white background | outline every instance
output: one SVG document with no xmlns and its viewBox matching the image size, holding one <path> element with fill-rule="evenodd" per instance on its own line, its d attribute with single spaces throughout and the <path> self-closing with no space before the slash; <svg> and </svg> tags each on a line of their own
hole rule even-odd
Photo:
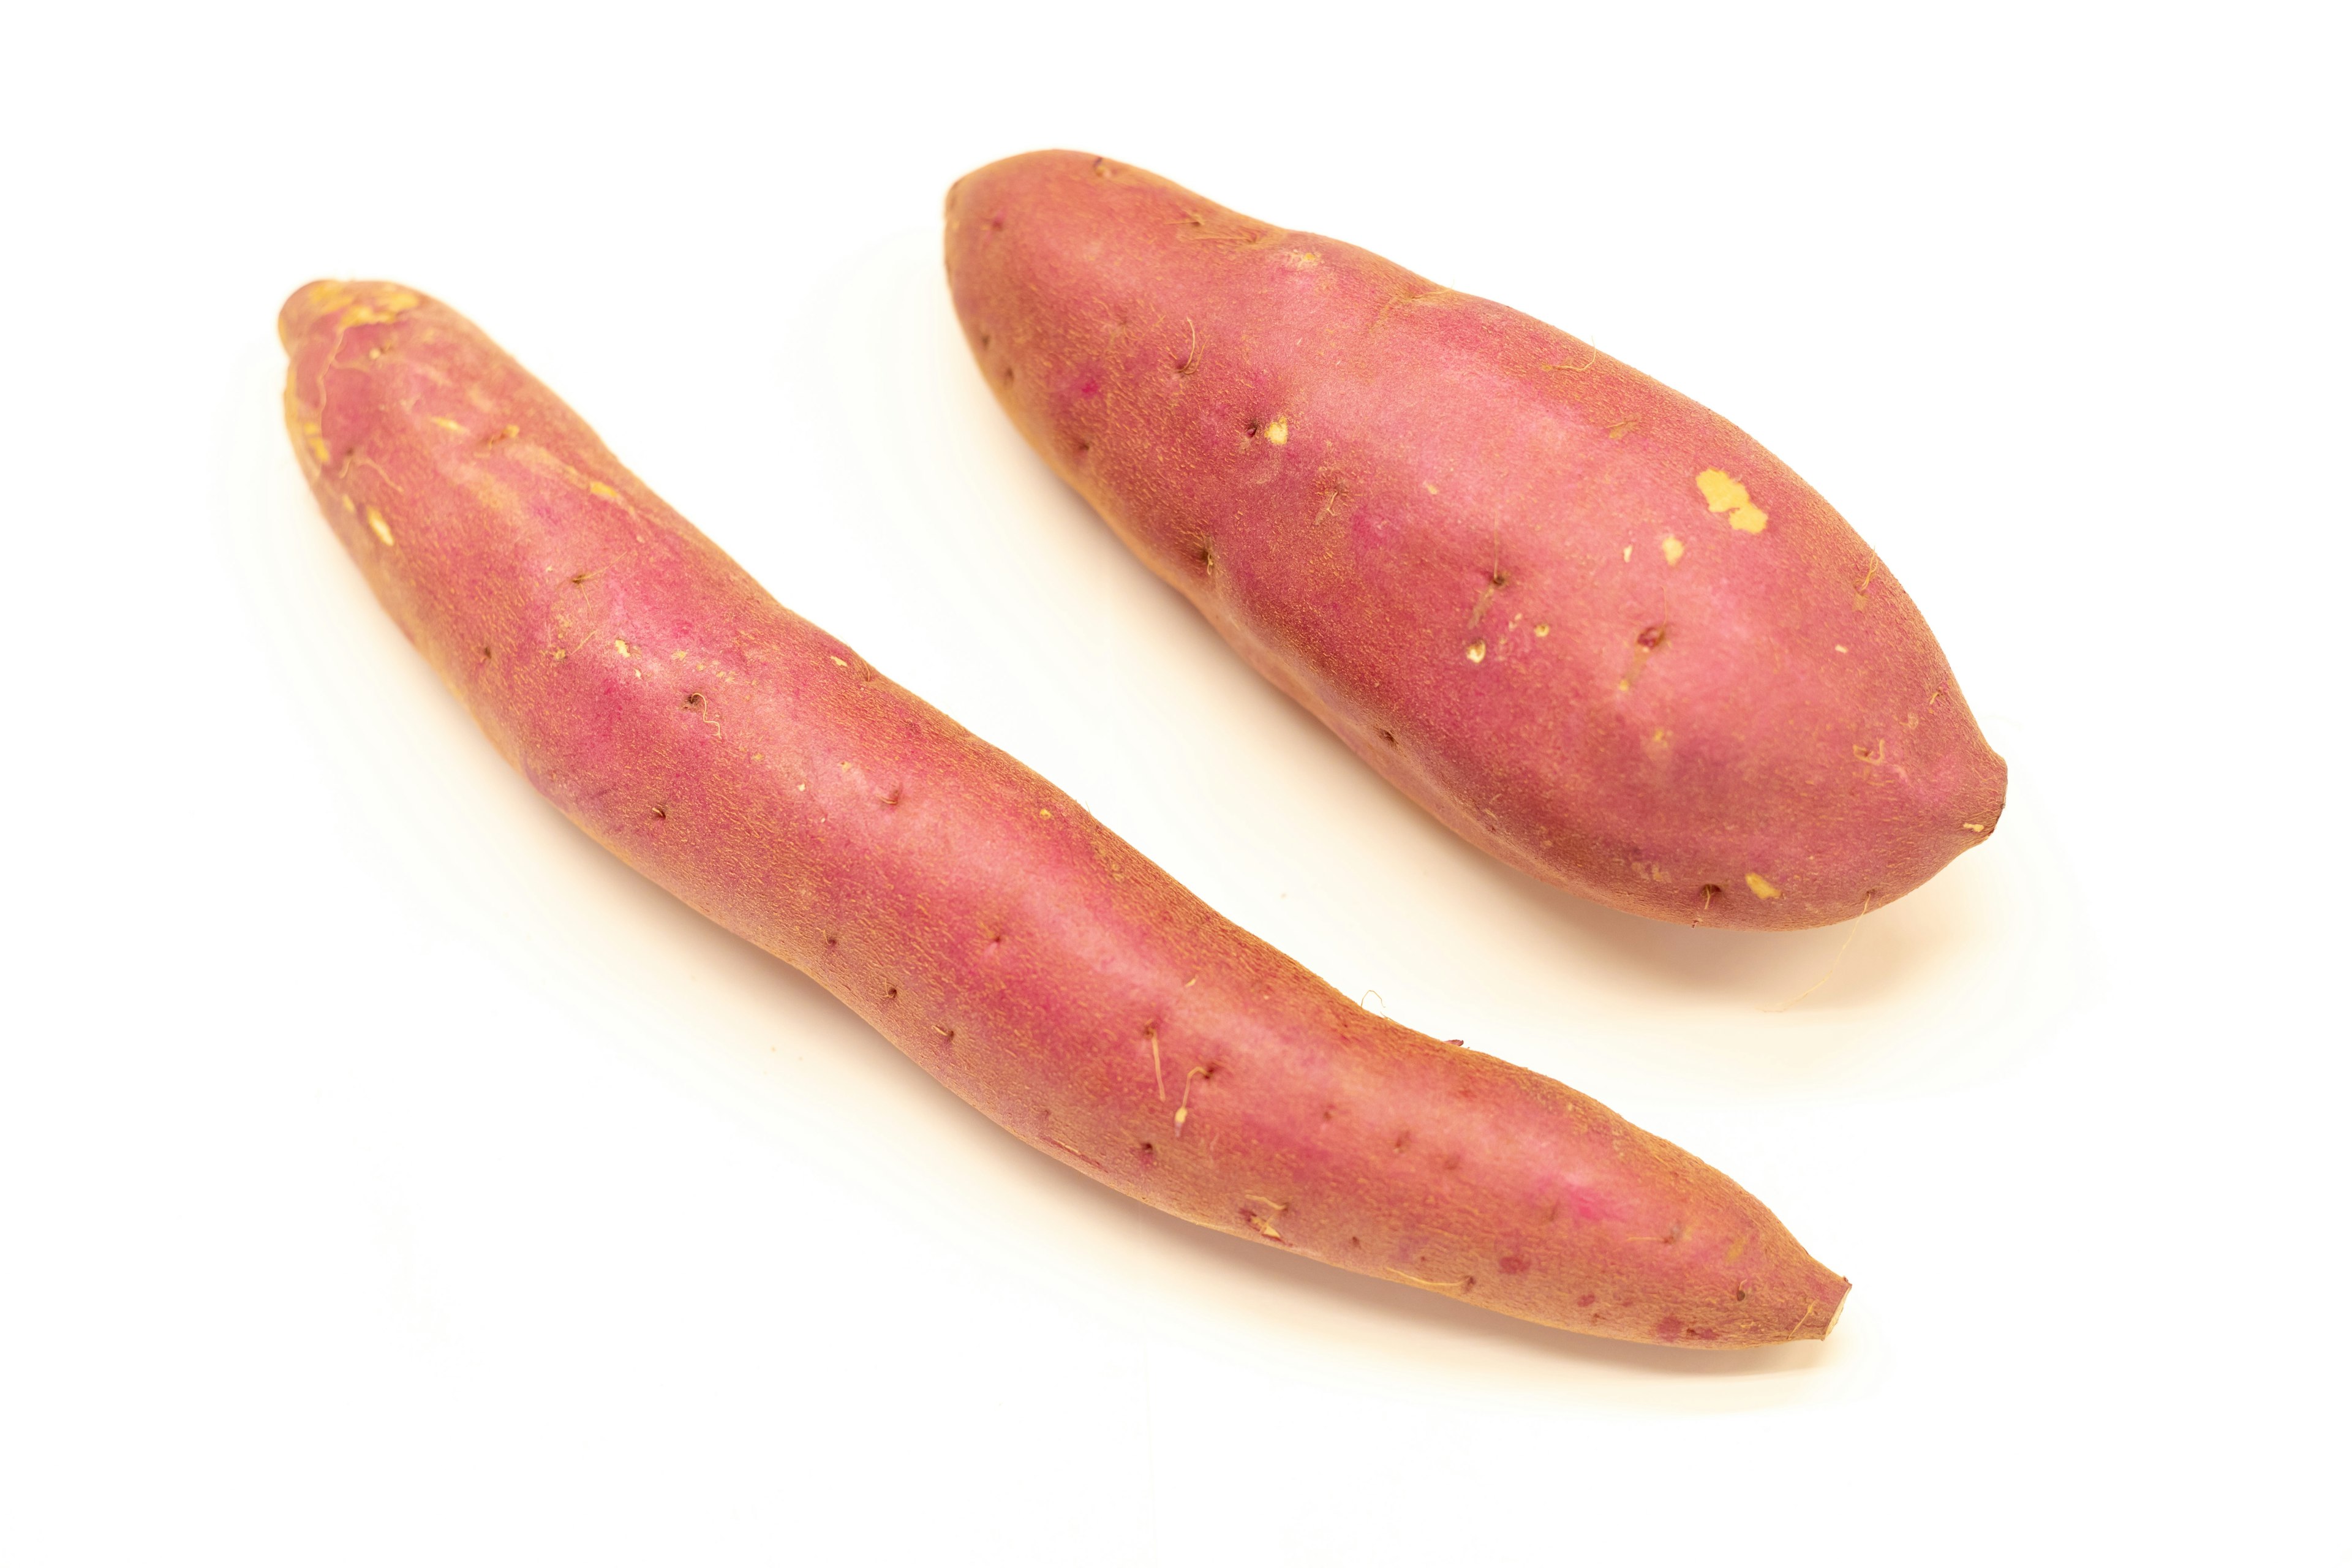
<svg viewBox="0 0 2352 1568">
<path fill-rule="evenodd" d="M 0 1072 L 0 1559 L 9 1563 L 1442 1563 L 2347 1560 L 2345 935 L 2347 453 L 2342 46 L 2318 7 L 2110 8 L 1181 8 L 968 6 L 950 13 L 434 5 L 12 10 L 0 47 L 0 643 L 7 666 Z M 569 398 L 632 466 L 798 610 L 1055 781 L 1225 913 L 1399 1019 L 1561 1077 L 1737 1175 L 1856 1288 L 1827 1344 L 1713 1356 L 1581 1341 L 1192 1229 L 1098 1189 L 988 1126 L 804 979 L 635 880 L 511 776 L 373 603 L 314 513 L 278 425 L 277 304 L 313 276 L 394 277 L 453 301 Z M 937 259 L 940 197 L 969 166 L 1057 143 L 1139 163 L 1264 219 L 1344 237 L 1580 334 L 1744 424 L 1842 507 L 1925 607 L 2012 774 L 2011 809 L 1990 844 L 1859 927 L 1780 936 L 1684 931 L 1582 906 L 1486 860 L 1423 817 L 1253 675 L 1037 464 L 992 405 L 954 331 Z"/>
</svg>

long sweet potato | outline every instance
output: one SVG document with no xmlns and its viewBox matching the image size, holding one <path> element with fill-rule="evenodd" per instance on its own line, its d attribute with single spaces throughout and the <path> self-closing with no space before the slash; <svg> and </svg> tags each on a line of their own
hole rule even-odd
<svg viewBox="0 0 2352 1568">
<path fill-rule="evenodd" d="M 1035 1148 L 1139 1200 L 1230 1234 L 1575 1331 L 1675 1344 L 1743 1345 L 1825 1334 L 1846 1292 L 1751 1195 L 1709 1167 L 1555 1081 L 1373 1016 L 1206 907 L 1045 781 L 879 675 L 849 648 L 784 608 L 614 459 L 573 412 L 446 306 L 391 283 L 320 283 L 296 292 L 278 322 L 290 358 L 285 408 L 293 444 L 322 510 L 383 604 L 510 761 L 583 830 L 701 912 L 811 974 L 952 1090 Z"/>
<path fill-rule="evenodd" d="M 1992 831 L 2005 802 L 2006 765 L 1985 743 L 1923 618 L 1876 555 L 1804 481 L 1728 422 L 1571 337 L 1501 306 L 1441 288 L 1354 246 L 1251 220 L 1147 173 L 1079 153 L 1017 156 L 966 175 L 946 200 L 946 262 L 956 308 L 989 384 L 1038 452 L 1267 678 L 1318 715 L 1370 765 L 1465 838 L 1511 865 L 1601 902 L 1654 918 L 1744 927 L 1801 927 L 1847 919 L 1905 894 Z"/>
</svg>

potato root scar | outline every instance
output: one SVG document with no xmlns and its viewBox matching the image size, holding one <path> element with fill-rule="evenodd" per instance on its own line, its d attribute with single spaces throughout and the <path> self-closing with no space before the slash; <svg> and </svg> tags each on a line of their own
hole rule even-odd
<svg viewBox="0 0 2352 1568">
<path fill-rule="evenodd" d="M 1189 1100 L 1193 1080 L 1209 1077 L 1213 1071 L 1212 1068 L 1197 1066 L 1188 1071 L 1179 1107 L 1173 1114 L 1173 1122 L 1177 1130 L 1175 1136 L 1181 1138 L 1183 1129 L 1189 1120 Z"/>
<path fill-rule="evenodd" d="M 1662 623 L 1644 627 L 1634 638 L 1635 648 L 1631 662 L 1616 686 L 1619 691 L 1629 691 L 1639 678 L 1651 657 L 1664 645 L 1671 630 L 1670 625 Z"/>
<path fill-rule="evenodd" d="M 1870 585 L 1880 565 L 1879 560 L 1874 552 L 1863 581 L 1855 584 L 1853 604 L 1856 610 L 1867 608 L 1869 602 L 1868 594 Z"/>
<path fill-rule="evenodd" d="M 1266 1237 L 1287 1247 L 1291 1244 L 1281 1236 L 1272 1220 L 1244 1206 L 1241 1211 L 1243 1218 Z M 1244 1198 L 1249 1203 L 1263 1205 L 1278 1214 L 1285 1213 L 1289 1205 L 1255 1194 L 1244 1194 Z"/>
<path fill-rule="evenodd" d="M 1850 928 L 1846 939 L 1840 946 L 1830 965 L 1818 979 L 1801 993 L 1776 1006 L 1766 1007 L 1760 1010 L 1772 1013 L 1785 1012 L 1820 989 L 1837 973 L 1859 931 L 1862 921 L 1868 914 L 1876 891 L 1873 889 L 1865 892 L 1862 908 Z M 1727 1262 L 1735 1259 L 1747 1242 L 1745 1238 L 1727 1255 Z"/>
<path fill-rule="evenodd" d="M 1105 1169 L 1099 1162 L 1071 1145 L 1058 1139 L 1049 1137 L 1046 1141 L 1073 1157 L 1097 1171 Z"/>
<path fill-rule="evenodd" d="M 1465 1294 L 1475 1283 L 1475 1276 L 1465 1277 L 1456 1281 L 1437 1280 L 1413 1275 L 1400 1269 L 1390 1268 L 1387 1272 L 1397 1279 L 1430 1289 L 1458 1294 Z"/>
</svg>

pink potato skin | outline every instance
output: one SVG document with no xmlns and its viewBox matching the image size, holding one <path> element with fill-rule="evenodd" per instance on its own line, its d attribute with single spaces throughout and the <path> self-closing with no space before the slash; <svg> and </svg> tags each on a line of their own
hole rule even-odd
<svg viewBox="0 0 2352 1568">
<path fill-rule="evenodd" d="M 1926 622 L 1882 563 L 1828 503 L 1760 446 L 1719 416 L 1562 332 L 1499 305 L 1440 288 L 1363 249 L 1248 219 L 1145 172 L 1078 153 L 1043 152 L 998 162 L 960 180 L 946 199 L 945 255 L 954 306 L 988 384 L 1037 452 L 1270 680 L 1306 706 L 1377 771 L 1470 842 L 1532 875 L 1620 910 L 1657 919 L 1745 928 L 1801 928 L 1849 919 L 1906 893 L 1992 831 L 2005 802 L 2006 766 L 1983 740 Z"/>
<path fill-rule="evenodd" d="M 382 603 L 511 763 L 585 833 L 699 911 L 816 979 L 951 1090 L 1036 1149 L 1133 1197 L 1208 1227 L 1545 1323 L 1626 1340 L 1725 1347 L 1823 1336 L 1847 1291 L 1755 1198 L 1713 1169 L 1563 1086 L 1496 1058 L 1437 1042 L 1363 1011 L 1279 952 L 1222 919 L 1049 784 L 875 671 L 850 648 L 786 609 L 615 460 L 578 416 L 456 311 L 397 284 L 317 282 L 283 308 L 289 433 L 320 507 Z"/>
</svg>

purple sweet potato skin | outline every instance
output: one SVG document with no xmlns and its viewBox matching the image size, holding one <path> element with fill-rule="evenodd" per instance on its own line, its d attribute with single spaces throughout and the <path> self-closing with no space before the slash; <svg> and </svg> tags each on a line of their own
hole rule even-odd
<svg viewBox="0 0 2352 1568">
<path fill-rule="evenodd" d="M 1282 954 L 1222 919 L 1046 782 L 878 674 L 851 649 L 784 608 L 614 459 L 580 418 L 456 311 L 394 283 L 313 283 L 283 310 L 289 432 L 320 507 L 383 605 L 512 763 L 584 832 L 701 912 L 812 975 L 957 1094 L 1034 1147 L 1147 1204 L 1233 1235 L 1562 1328 L 1632 1340 L 1724 1347 L 1822 1336 L 1846 1292 L 1756 1199 L 1716 1171 L 1567 1088 L 1504 1061 L 1435 1041 L 1361 1010 Z"/>
<path fill-rule="evenodd" d="M 1791 929 L 1848 919 L 1908 892 L 1991 832 L 2005 803 L 2006 766 L 1984 742 L 1929 628 L 1885 566 L 1826 501 L 1756 442 L 1722 418 L 1563 332 L 1499 305 L 1438 287 L 1366 250 L 1248 219 L 1147 173 L 1080 153 L 1016 156 L 966 175 L 946 200 L 946 270 L 969 344 L 1000 401 L 1039 453 L 1266 677 L 1309 709 L 1375 769 L 1473 844 L 1538 877 L 1631 913 L 1710 925 Z"/>
</svg>

